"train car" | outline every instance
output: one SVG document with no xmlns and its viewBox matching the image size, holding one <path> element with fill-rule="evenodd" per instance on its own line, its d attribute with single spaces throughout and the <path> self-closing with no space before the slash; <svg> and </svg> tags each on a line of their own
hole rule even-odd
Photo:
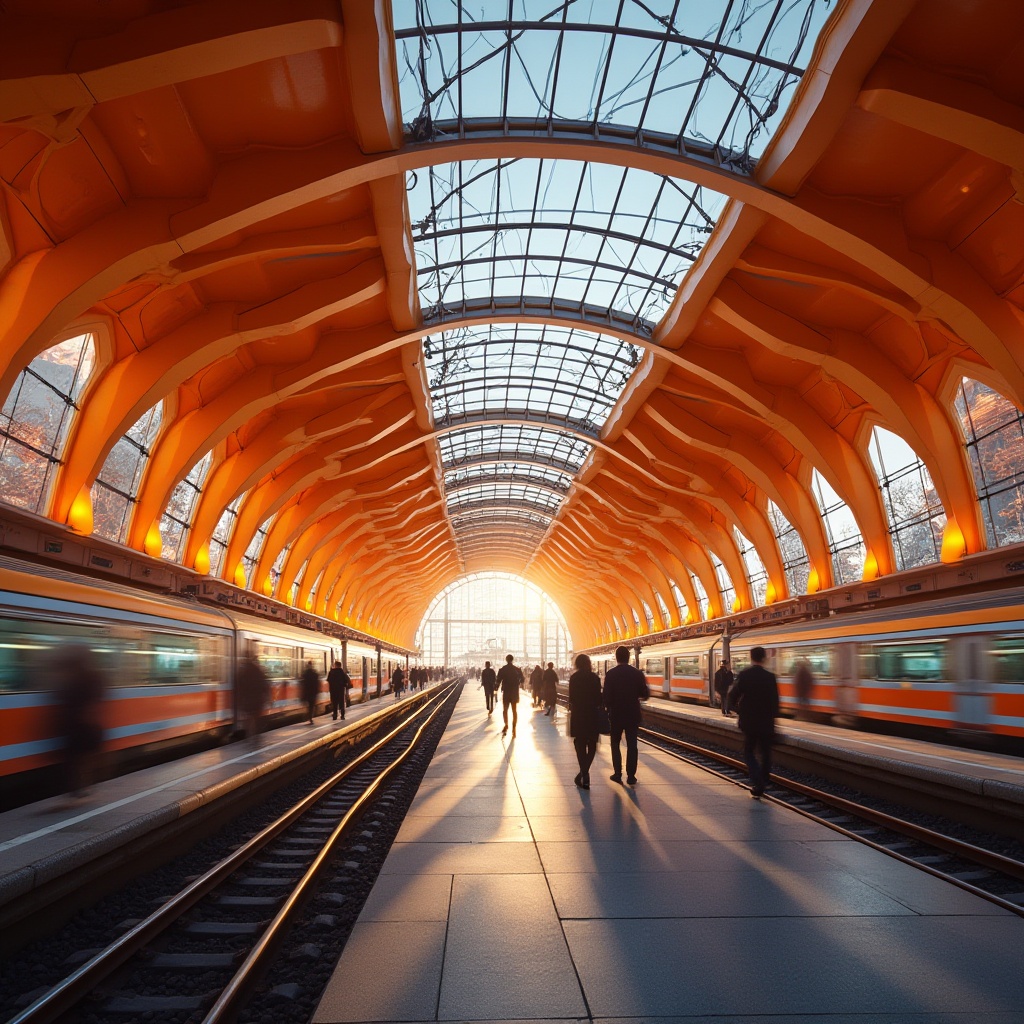
<svg viewBox="0 0 1024 1024">
<path fill-rule="evenodd" d="M 762 646 L 767 652 L 767 667 L 778 675 L 783 710 L 852 723 L 899 726 L 925 732 L 949 731 L 984 733 L 1024 739 L 1024 594 L 1015 592 L 919 602 L 904 607 L 875 609 L 779 626 L 749 629 L 730 637 L 730 655 L 734 672 L 748 663 L 751 647 Z M 722 657 L 723 636 L 719 633 L 650 647 L 643 652 L 647 660 L 666 665 L 663 672 L 649 677 L 653 692 L 678 699 L 707 700 L 710 683 Z M 807 698 L 795 692 L 794 678 L 801 663 L 810 670 L 815 685 Z"/>
<path fill-rule="evenodd" d="M 105 685 L 98 712 L 106 750 L 114 753 L 167 742 L 200 733 L 226 734 L 233 726 L 234 712 L 231 688 L 234 628 L 227 614 L 184 601 L 147 595 L 138 591 L 4 558 L 0 560 L 0 779 L 58 763 L 64 746 L 59 724 L 65 692 L 73 686 L 76 663 L 91 659 Z"/>
</svg>

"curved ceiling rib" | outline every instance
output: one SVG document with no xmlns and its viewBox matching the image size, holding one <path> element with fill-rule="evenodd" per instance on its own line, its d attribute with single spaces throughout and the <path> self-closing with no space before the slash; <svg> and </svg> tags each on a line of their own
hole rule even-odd
<svg viewBox="0 0 1024 1024">
<path fill-rule="evenodd" d="M 668 0 L 515 0 L 475 7 L 460 0 L 221 2 L 213 22 L 205 4 L 114 0 L 97 8 L 51 0 L 9 0 L 0 98 L 0 497 L 81 534 L 100 527 L 116 490 L 127 546 L 203 568 L 408 647 L 432 595 L 466 572 L 498 568 L 540 582 L 561 605 L 580 647 L 898 570 L 919 537 L 932 562 L 1023 541 L 1007 524 L 1024 495 L 1024 456 L 1008 442 L 1024 399 L 1024 59 L 1024 8 L 1007 0 L 782 0 L 704 5 Z M 61 339 L 88 337 L 88 381 L 62 390 Z M 141 446 L 121 439 L 159 409 L 159 430 Z M 997 408 L 1001 419 L 965 449 L 965 422 L 988 423 Z M 992 436 L 1010 453 L 986 473 Z M 64 433 L 44 443 L 37 435 L 52 417 Z"/>
</svg>

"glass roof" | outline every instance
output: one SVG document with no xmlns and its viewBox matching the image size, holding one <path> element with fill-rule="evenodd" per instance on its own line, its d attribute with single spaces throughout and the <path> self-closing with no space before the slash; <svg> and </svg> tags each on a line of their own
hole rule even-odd
<svg viewBox="0 0 1024 1024">
<path fill-rule="evenodd" d="M 719 159 L 746 168 L 761 152 L 781 118 L 829 11 L 827 0 L 618 0 L 516 0 L 464 3 L 457 0 L 405 0 L 394 5 L 403 117 L 416 141 L 463 133 L 475 119 L 506 126 L 517 120 L 629 126 L 635 140 L 654 132 L 717 154 Z"/>
<path fill-rule="evenodd" d="M 648 333 L 668 307 L 678 282 L 708 237 L 725 202 L 724 195 L 683 181 L 639 169 L 570 160 L 514 159 L 439 164 L 409 176 L 409 204 L 416 255 L 421 307 L 427 320 L 443 319 L 447 311 L 496 296 L 580 308 L 587 306 L 624 313 Z"/>
<path fill-rule="evenodd" d="M 510 155 L 480 160 L 443 160 L 406 175 L 421 310 L 432 331 L 423 347 L 450 517 L 463 553 L 501 544 L 502 531 L 516 537 L 515 551 L 529 552 L 550 525 L 607 419 L 640 362 L 640 354 L 725 207 L 726 196 L 684 179 L 694 160 L 748 176 L 783 115 L 829 12 L 827 0 L 495 0 L 407 0 L 392 4 L 407 145 L 507 136 Z M 558 141 L 569 137 L 681 155 L 679 177 L 629 167 L 629 158 L 612 163 L 558 158 Z M 517 156 L 514 139 L 551 139 L 550 157 Z M 599 332 L 613 324 L 634 342 Z M 475 317 L 510 322 L 464 326 Z M 525 322 L 557 318 L 559 325 Z"/>
<path fill-rule="evenodd" d="M 423 340 L 435 425 L 441 426 L 484 417 L 492 410 L 506 417 L 512 410 L 522 414 L 521 418 L 566 422 L 584 433 L 596 434 L 639 361 L 639 348 L 615 337 L 556 326 L 525 324 L 494 324 L 446 332 Z"/>
</svg>

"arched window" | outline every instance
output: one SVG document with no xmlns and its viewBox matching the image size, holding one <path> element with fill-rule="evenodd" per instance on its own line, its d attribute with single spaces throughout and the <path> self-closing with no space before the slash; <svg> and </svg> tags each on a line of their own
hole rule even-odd
<svg viewBox="0 0 1024 1024">
<path fill-rule="evenodd" d="M 776 536 L 782 557 L 787 583 L 791 597 L 807 593 L 809 574 L 809 559 L 801 537 L 775 503 L 769 498 L 767 505 L 768 517 Z"/>
<path fill-rule="evenodd" d="M 121 543 L 126 541 L 132 509 L 135 503 L 152 444 L 160 428 L 162 417 L 162 401 L 143 414 L 113 447 L 92 487 L 94 533 L 107 539 Z"/>
<path fill-rule="evenodd" d="M 696 595 L 698 604 L 698 608 L 694 617 L 695 621 L 699 621 L 710 618 L 710 609 L 708 596 L 705 588 L 699 576 L 695 572 L 690 571 L 691 582 Z"/>
<path fill-rule="evenodd" d="M 901 437 L 881 427 L 875 427 L 872 434 L 869 451 L 881 489 L 898 570 L 908 569 L 939 561 L 943 530 L 946 523 L 946 514 L 935 490 L 928 470 L 914 451 Z"/>
<path fill-rule="evenodd" d="M 187 476 L 177 484 L 161 519 L 162 557 L 180 563 L 194 513 L 212 460 L 212 453 L 208 453 L 191 470 Z"/>
<path fill-rule="evenodd" d="M 672 617 L 670 611 L 666 602 L 659 591 L 655 590 L 654 592 L 661 616 L 662 621 L 668 628 L 672 623 Z"/>
<path fill-rule="evenodd" d="M 653 612 L 647 602 L 642 600 L 642 606 L 647 626 L 647 631 L 652 632 L 654 628 L 654 617 Z"/>
<path fill-rule="evenodd" d="M 865 547 L 860 530 L 851 511 L 816 469 L 813 471 L 812 490 L 823 519 L 832 559 L 836 585 L 858 582 L 862 579 L 865 556 Z"/>
<path fill-rule="evenodd" d="M 724 564 L 716 554 L 709 550 L 708 554 L 714 568 L 722 599 L 723 614 L 728 614 L 732 612 L 736 596 L 736 592 L 730 575 Z"/>
<path fill-rule="evenodd" d="M 273 515 L 258 528 L 243 557 L 246 579 L 248 589 L 260 590 L 263 582 L 255 579 L 255 572 L 268 534 L 273 521 Z"/>
<path fill-rule="evenodd" d="M 691 612 L 681 590 L 675 581 L 670 581 L 673 597 L 676 603 L 678 613 L 680 622 L 685 622 L 689 615 L 693 620 L 698 620 L 702 617 L 699 609 L 695 614 Z"/>
<path fill-rule="evenodd" d="M 228 569 L 222 564 L 237 518 L 237 511 L 245 495 L 240 495 L 227 506 L 220 517 L 209 542 L 210 562 L 210 574 L 214 576 L 220 575 Z"/>
<path fill-rule="evenodd" d="M 766 601 L 768 574 L 761 558 L 753 544 L 738 528 L 734 527 L 734 536 L 743 560 L 751 592 L 752 600 L 755 607 L 764 605 Z"/>
<path fill-rule="evenodd" d="M 53 478 L 62 460 L 67 437 L 78 409 L 78 401 L 94 367 L 95 355 L 93 334 L 83 333 L 62 341 L 40 354 L 21 372 L 0 412 L 0 500 L 42 514 L 46 507 Z"/>
<path fill-rule="evenodd" d="M 989 547 L 997 547 L 1024 541 L 1024 414 L 1001 395 L 979 382 L 969 378 L 962 378 L 957 394 L 955 404 L 969 457 L 983 516 Z"/>
</svg>

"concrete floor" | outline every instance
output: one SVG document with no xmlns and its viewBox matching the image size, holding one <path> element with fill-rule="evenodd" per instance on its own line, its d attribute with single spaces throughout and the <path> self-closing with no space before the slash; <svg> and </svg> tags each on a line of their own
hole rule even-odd
<svg viewBox="0 0 1024 1024">
<path fill-rule="evenodd" d="M 745 791 L 642 746 L 636 788 L 612 784 L 608 740 L 603 737 L 587 793 L 572 785 L 577 766 L 561 709 L 555 722 L 521 702 L 518 738 L 500 737 L 500 713 L 487 717 L 481 692 L 468 685 L 316 1014 L 314 1024 L 366 1021 L 645 1021 L 729 1024 L 969 1024 L 1024 1023 L 1024 920 L 771 803 L 752 801 Z"/>
</svg>

